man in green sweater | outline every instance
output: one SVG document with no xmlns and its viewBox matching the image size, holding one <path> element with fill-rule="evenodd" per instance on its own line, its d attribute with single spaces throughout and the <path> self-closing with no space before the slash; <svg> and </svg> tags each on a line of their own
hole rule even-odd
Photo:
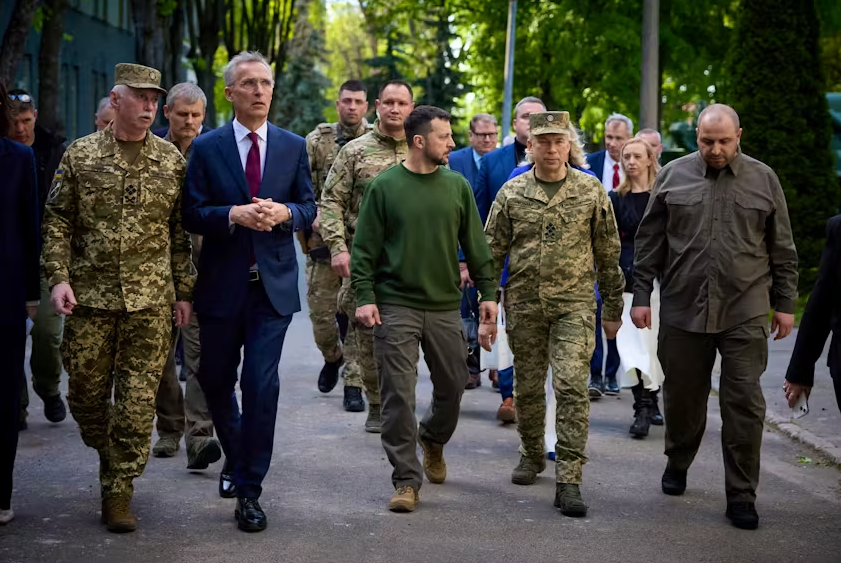
<svg viewBox="0 0 841 563">
<path fill-rule="evenodd" d="M 415 452 L 419 441 L 424 453 L 423 471 L 431 483 L 443 483 L 447 473 L 442 449 L 456 429 L 462 393 L 468 377 L 467 346 L 459 310 L 461 298 L 458 250 L 461 246 L 474 282 L 480 292 L 481 342 L 488 349 L 495 331 L 497 310 L 496 299 L 497 278 L 471 188 L 462 175 L 443 168 L 454 146 L 449 113 L 433 106 L 421 106 L 413 110 L 404 123 L 409 152 L 405 161 L 381 173 L 369 186 L 363 197 L 351 257 L 351 282 L 357 298 L 356 319 L 374 330 L 374 346 L 382 403 L 382 443 L 393 469 L 392 480 L 395 490 L 388 509 L 397 512 L 414 511 L 422 481 L 421 465 Z M 434 388 L 432 402 L 418 428 L 415 413 L 416 368 L 421 344 Z"/>
</svg>

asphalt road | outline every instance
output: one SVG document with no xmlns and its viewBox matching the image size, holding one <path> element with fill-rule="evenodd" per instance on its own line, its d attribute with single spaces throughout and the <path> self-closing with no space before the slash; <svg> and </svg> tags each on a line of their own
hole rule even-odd
<svg viewBox="0 0 841 563">
<path fill-rule="evenodd" d="M 270 520 L 267 532 L 249 535 L 238 531 L 233 517 L 234 501 L 217 497 L 218 463 L 206 472 L 188 473 L 183 445 L 175 459 L 151 459 L 143 476 L 137 481 L 133 507 L 140 524 L 137 533 L 112 535 L 100 524 L 96 453 L 82 444 L 72 418 L 56 426 L 46 423 L 37 397 L 30 408 L 30 430 L 21 434 L 13 502 L 17 519 L 0 530 L 0 562 L 326 562 L 519 562 L 526 561 L 621 562 L 841 562 L 841 473 L 804 447 L 768 429 L 765 434 L 758 510 L 762 519 L 759 531 L 738 531 L 726 521 L 717 398 L 711 399 L 706 439 L 689 475 L 689 489 L 682 498 L 662 495 L 659 484 L 664 465 L 662 428 L 655 428 L 645 442 L 628 437 L 632 399 L 629 392 L 593 404 L 583 496 L 591 507 L 587 519 L 565 519 L 553 507 L 554 481 L 552 464 L 534 487 L 511 485 L 509 476 L 518 459 L 516 430 L 493 421 L 499 398 L 487 385 L 465 394 L 459 428 L 445 451 L 449 472 L 445 485 L 423 485 L 419 510 L 411 514 L 392 514 L 386 510 L 391 493 L 390 468 L 377 436 L 362 432 L 365 415 L 343 412 L 340 387 L 325 397 L 315 389 L 320 362 L 305 314 L 298 314 L 290 329 L 280 368 L 281 392 L 273 463 L 260 501 Z M 426 408 L 432 390 L 424 364 L 417 393 L 419 414 Z"/>
</svg>

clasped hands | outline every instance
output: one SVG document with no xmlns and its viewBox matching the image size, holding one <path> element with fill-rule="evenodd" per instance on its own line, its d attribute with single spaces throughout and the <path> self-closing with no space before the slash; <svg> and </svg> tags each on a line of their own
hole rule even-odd
<svg viewBox="0 0 841 563">
<path fill-rule="evenodd" d="M 236 206 L 232 208 L 230 216 L 232 222 L 247 228 L 259 231 L 271 231 L 274 226 L 287 221 L 291 219 L 291 213 L 288 207 L 281 203 L 273 202 L 271 198 L 264 199 L 253 197 L 251 204 Z"/>
</svg>

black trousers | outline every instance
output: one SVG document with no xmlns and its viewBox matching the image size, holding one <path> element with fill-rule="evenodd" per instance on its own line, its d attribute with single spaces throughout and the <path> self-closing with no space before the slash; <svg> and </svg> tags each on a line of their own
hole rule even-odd
<svg viewBox="0 0 841 563">
<path fill-rule="evenodd" d="M 23 319 L 16 321 L 3 318 L 0 322 L 0 509 L 9 509 L 13 484 L 13 472 L 17 449 L 21 403 L 21 391 L 26 381 L 21 377 L 24 367 L 26 336 L 26 326 Z"/>
<path fill-rule="evenodd" d="M 689 468 L 700 446 L 706 425 L 707 402 L 711 387 L 711 374 L 717 351 L 722 355 L 722 368 L 719 395 L 722 420 L 722 446 L 725 469 L 725 488 L 728 501 L 754 501 L 760 470 L 760 453 L 766 405 L 760 385 L 760 377 L 765 370 L 768 356 L 768 333 L 767 318 L 763 316 L 745 322 L 720 333 L 710 334 L 689 332 L 664 324 L 659 328 L 658 355 L 665 373 L 663 388 L 666 430 L 665 441 L 665 452 L 673 469 L 684 471 Z"/>
</svg>

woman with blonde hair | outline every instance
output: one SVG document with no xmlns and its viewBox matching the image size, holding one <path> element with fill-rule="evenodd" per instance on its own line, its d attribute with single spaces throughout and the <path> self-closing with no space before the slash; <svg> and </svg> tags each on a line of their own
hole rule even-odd
<svg viewBox="0 0 841 563">
<path fill-rule="evenodd" d="M 634 421 L 629 431 L 634 438 L 643 438 L 648 435 L 650 424 L 663 425 L 663 419 L 659 410 L 657 393 L 664 376 L 657 355 L 657 325 L 659 318 L 659 286 L 655 284 L 655 290 L 652 296 L 653 320 L 652 329 L 637 329 L 630 318 L 633 287 L 634 238 L 645 211 L 656 176 L 660 168 L 654 150 L 648 142 L 636 137 L 628 141 L 621 150 L 620 163 L 624 172 L 624 179 L 615 191 L 609 194 L 615 214 L 621 242 L 620 264 L 626 279 L 624 298 L 623 324 L 616 337 L 620 360 L 619 376 L 622 387 L 631 387 L 634 398 Z"/>
</svg>

